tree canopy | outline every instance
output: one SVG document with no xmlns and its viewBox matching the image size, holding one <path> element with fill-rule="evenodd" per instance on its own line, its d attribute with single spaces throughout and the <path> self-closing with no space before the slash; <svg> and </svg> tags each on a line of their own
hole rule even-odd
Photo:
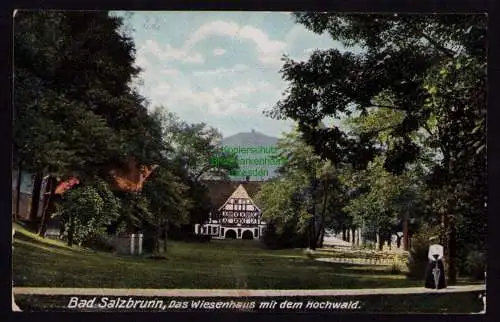
<svg viewBox="0 0 500 322">
<path fill-rule="evenodd" d="M 331 160 L 335 166 L 349 166 L 356 170 L 366 170 L 372 162 L 382 156 L 384 168 L 398 177 L 419 168 L 433 201 L 432 213 L 441 219 L 451 283 L 455 281 L 457 248 L 459 253 L 467 248 L 463 237 L 458 238 L 457 228 L 484 246 L 486 158 L 485 148 L 486 144 L 486 16 L 477 14 L 459 15 L 435 14 L 431 15 L 345 14 L 299 12 L 295 14 L 296 21 L 317 34 L 326 33 L 348 48 L 343 52 L 337 49 L 316 50 L 305 63 L 285 57 L 282 71 L 283 79 L 289 83 L 286 97 L 278 102 L 267 114 L 272 117 L 297 121 L 303 139 L 313 147 L 318 156 Z M 365 120 L 353 131 L 347 131 L 335 123 L 324 128 L 317 125 L 327 117 L 343 118 L 376 116 Z M 384 200 L 374 196 L 370 203 L 376 205 Z M 362 51 L 349 50 L 354 46 L 360 47 Z M 362 198 L 372 198 L 369 194 Z"/>
</svg>

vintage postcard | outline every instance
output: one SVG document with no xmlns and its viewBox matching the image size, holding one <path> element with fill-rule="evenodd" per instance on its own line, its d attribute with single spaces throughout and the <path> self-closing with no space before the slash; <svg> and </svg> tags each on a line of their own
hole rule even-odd
<svg viewBox="0 0 500 322">
<path fill-rule="evenodd" d="M 154 11 L 17 11 L 14 16 L 14 154 L 12 175 L 13 311 L 187 312 L 200 311 L 371 313 L 486 313 L 486 46 L 487 14 L 378 14 L 321 12 Z"/>
</svg>

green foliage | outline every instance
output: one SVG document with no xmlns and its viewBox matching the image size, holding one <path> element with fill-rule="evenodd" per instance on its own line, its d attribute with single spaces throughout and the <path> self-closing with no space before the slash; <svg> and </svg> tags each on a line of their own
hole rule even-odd
<svg viewBox="0 0 500 322">
<path fill-rule="evenodd" d="M 267 225 L 262 237 L 262 243 L 266 249 L 302 248 L 307 246 L 309 242 L 307 234 L 301 233 L 296 232 L 296 223 L 290 222 L 286 223 L 280 227 L 280 231 L 278 232 L 275 223 L 274 225 L 272 222 Z"/>
<path fill-rule="evenodd" d="M 159 241 L 162 234 L 166 235 L 170 227 L 176 227 L 189 222 L 189 212 L 191 205 L 191 201 L 188 197 L 188 187 L 181 182 L 180 178 L 173 176 L 167 169 L 160 167 L 155 171 L 151 177 L 146 183 L 142 192 L 144 197 L 149 201 L 148 208 L 150 210 L 151 218 L 147 225 L 151 232 L 145 240 L 145 250 L 153 249 L 159 253 Z"/>
<path fill-rule="evenodd" d="M 108 16 L 107 12 L 65 12 L 21 11 L 16 14 L 14 44 L 16 53 L 14 63 L 15 85 L 15 137 L 14 153 L 16 161 L 24 164 L 26 169 L 42 171 L 61 176 L 76 175 L 80 177 L 91 177 L 102 172 L 112 161 L 131 151 L 126 144 L 131 141 L 119 131 L 123 129 L 134 129 L 133 123 L 147 110 L 140 107 L 141 98 L 129 92 L 128 83 L 139 72 L 133 65 L 134 46 L 130 38 L 120 34 L 121 19 Z"/>
<path fill-rule="evenodd" d="M 122 192 L 118 194 L 122 204 L 122 209 L 118 221 L 122 226 L 123 231 L 128 232 L 134 232 L 142 230 L 151 225 L 155 225 L 154 216 L 149 206 L 151 202 L 146 197 L 141 194 L 126 192 Z"/>
<path fill-rule="evenodd" d="M 401 273 L 402 269 L 402 267 L 401 263 L 397 262 L 393 262 L 391 265 L 391 269 L 390 270 L 391 274 L 397 275 Z"/>
<path fill-rule="evenodd" d="M 165 111 L 163 107 L 157 107 L 156 112 L 160 117 L 164 126 L 164 132 L 165 140 L 174 147 L 171 155 L 185 168 L 190 179 L 197 182 L 200 178 L 207 177 L 215 177 L 227 179 L 230 171 L 237 169 L 236 154 L 221 155 L 219 151 L 222 138 L 222 134 L 215 128 L 209 126 L 205 123 L 190 124 L 179 119 L 177 115 Z"/>
<path fill-rule="evenodd" d="M 278 179 L 266 182 L 262 187 L 256 198 L 257 202 L 263 210 L 264 220 L 272 223 L 275 231 L 271 229 L 268 233 L 267 239 L 272 240 L 286 237 L 296 240 L 298 244 L 303 244 L 304 240 L 310 237 L 310 242 L 320 246 L 323 232 L 326 228 L 342 227 L 351 223 L 342 209 L 346 201 L 344 187 L 338 177 L 339 173 L 330 162 L 323 160 L 314 153 L 313 148 L 304 141 L 299 132 L 295 130 L 287 134 L 278 141 L 278 157 L 288 161 L 277 171 L 280 175 Z"/>
<path fill-rule="evenodd" d="M 335 166 L 351 166 L 354 171 L 368 169 L 377 156 L 383 156 L 383 166 L 387 171 L 400 176 L 411 171 L 426 183 L 412 188 L 400 198 L 399 193 L 377 188 L 366 194 L 361 194 L 347 210 L 359 216 L 365 208 L 375 218 L 394 217 L 393 211 L 381 211 L 389 204 L 378 197 L 391 195 L 404 204 L 398 211 L 409 208 L 412 194 L 428 201 L 427 195 L 449 196 L 424 208 L 430 222 L 443 221 L 445 244 L 451 283 L 455 280 L 457 259 L 463 262 L 474 240 L 484 249 L 486 218 L 485 214 L 486 178 L 486 15 L 406 15 L 372 14 L 368 15 L 302 12 L 294 14 L 297 21 L 316 33 L 326 33 L 349 48 L 345 53 L 335 49 L 315 51 L 305 63 L 286 58 L 281 71 L 284 79 L 290 83 L 286 95 L 268 114 L 273 117 L 297 121 L 306 142 L 312 145 L 317 154 L 332 161 Z M 351 132 L 335 124 L 326 128 L 316 126 L 326 117 L 340 118 L 345 116 L 354 118 L 349 125 Z M 379 174 L 377 181 L 391 188 L 396 185 Z M 362 50 L 355 52 L 350 50 L 354 45 Z"/>
<path fill-rule="evenodd" d="M 465 261 L 465 270 L 468 276 L 472 277 L 474 279 L 479 280 L 483 280 L 485 276 L 486 268 L 486 253 L 475 250 L 471 250 L 468 254 Z"/>
<path fill-rule="evenodd" d="M 106 252 L 114 252 L 115 248 L 112 237 L 111 237 L 103 230 L 97 230 L 89 235 L 82 243 L 83 247 L 99 251 Z"/>
<path fill-rule="evenodd" d="M 426 268 L 429 261 L 428 256 L 429 247 L 430 245 L 429 238 L 435 236 L 439 234 L 438 228 L 425 227 L 417 233 L 412 236 L 411 241 L 411 245 L 409 257 L 407 267 L 408 265 L 408 272 L 407 276 L 414 279 L 424 280 Z"/>
<path fill-rule="evenodd" d="M 104 184 L 100 184 L 98 188 L 91 186 L 83 186 L 72 189 L 66 193 L 54 216 L 59 218 L 64 226 L 64 235 L 67 240 L 69 245 L 85 243 L 91 237 L 95 237 L 104 234 L 105 227 L 117 219 L 118 215 L 118 201 Z"/>
<path fill-rule="evenodd" d="M 192 124 L 183 121 L 176 115 L 165 110 L 162 106 L 156 108 L 155 113 L 162 125 L 162 136 L 166 144 L 173 148 L 165 154 L 171 161 L 168 168 L 173 175 L 179 178 L 184 188 L 177 189 L 174 184 L 173 189 L 168 189 L 175 195 L 183 190 L 183 197 L 176 202 L 180 205 L 182 200 L 188 201 L 189 214 L 188 223 L 192 225 L 198 223 L 204 222 L 207 218 L 212 206 L 208 194 L 208 190 L 201 184 L 200 179 L 227 179 L 230 172 L 238 167 L 234 153 L 222 156 L 219 150 L 222 137 L 220 132 L 204 123 Z"/>
</svg>

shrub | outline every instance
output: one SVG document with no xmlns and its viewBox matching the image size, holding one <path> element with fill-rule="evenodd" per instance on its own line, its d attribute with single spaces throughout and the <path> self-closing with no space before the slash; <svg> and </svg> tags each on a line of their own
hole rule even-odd
<svg viewBox="0 0 500 322">
<path fill-rule="evenodd" d="M 486 255 L 484 252 L 473 250 L 468 253 L 465 264 L 466 270 L 467 275 L 473 279 L 480 280 L 484 279 L 484 273 L 486 270 Z"/>
<path fill-rule="evenodd" d="M 390 257 L 392 259 L 391 270 L 391 274 L 400 274 L 408 265 L 408 259 L 407 255 L 394 255 Z"/>
<path fill-rule="evenodd" d="M 153 253 L 155 249 L 155 239 L 154 234 L 145 232 L 147 233 L 144 233 L 143 242 L 142 248 L 145 253 Z"/>
<path fill-rule="evenodd" d="M 52 217 L 60 221 L 64 228 L 63 236 L 68 241 L 68 245 L 78 244 L 82 245 L 95 235 L 99 235 L 104 228 L 118 218 L 120 206 L 119 201 L 113 194 L 106 183 L 100 182 L 95 185 L 83 186 L 81 185 L 65 193 L 55 212 Z"/>
<path fill-rule="evenodd" d="M 278 232 L 276 226 L 272 224 L 268 224 L 264 233 L 261 240 L 265 248 L 270 249 L 302 248 L 308 246 L 308 239 L 306 234 L 302 234 L 297 232 L 295 226 L 291 225 L 287 225 L 283 228 L 281 232 Z"/>
<path fill-rule="evenodd" d="M 108 237 L 106 233 L 102 232 L 96 232 L 98 233 L 94 233 L 84 241 L 82 245 L 85 247 L 95 250 L 106 252 L 112 252 L 114 251 L 114 247 L 112 239 Z"/>
<path fill-rule="evenodd" d="M 391 271 L 390 269 L 391 274 L 397 275 L 401 273 L 402 269 L 401 263 L 397 261 L 394 261 L 391 265 Z"/>
</svg>

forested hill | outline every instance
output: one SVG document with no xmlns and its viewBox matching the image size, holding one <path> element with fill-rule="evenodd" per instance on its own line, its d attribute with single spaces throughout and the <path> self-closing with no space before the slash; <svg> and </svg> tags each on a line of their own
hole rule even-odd
<svg viewBox="0 0 500 322">
<path fill-rule="evenodd" d="M 240 169 L 250 172 L 250 181 L 260 181 L 268 179 L 275 176 L 275 171 L 277 167 L 272 165 L 250 165 L 242 164 L 244 159 L 263 160 L 261 159 L 270 158 L 272 154 L 269 148 L 272 147 L 276 147 L 278 138 L 266 135 L 262 133 L 253 130 L 250 132 L 241 132 L 223 139 L 222 144 L 225 147 L 235 148 L 244 151 L 236 152 L 240 161 Z M 247 173 L 241 173 L 238 175 L 234 175 L 230 176 L 232 180 L 240 180 L 245 179 Z M 255 153 L 245 150 L 249 148 L 258 151 Z M 265 173 L 267 170 L 267 176 Z"/>
<path fill-rule="evenodd" d="M 262 133 L 253 130 L 250 132 L 241 132 L 223 139 L 223 145 L 228 146 L 266 146 L 270 145 L 275 146 L 278 140 L 278 138 L 266 135 Z"/>
</svg>

